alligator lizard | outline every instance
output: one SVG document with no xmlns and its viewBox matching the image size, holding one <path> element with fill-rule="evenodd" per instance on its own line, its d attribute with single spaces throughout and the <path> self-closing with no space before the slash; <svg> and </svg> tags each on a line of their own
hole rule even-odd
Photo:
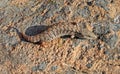
<svg viewBox="0 0 120 74">
<path fill-rule="evenodd" d="M 39 42 L 42 43 L 40 42 L 50 41 L 54 39 L 65 35 L 69 35 L 81 38 L 81 37 L 84 38 L 89 39 L 93 39 L 97 38 L 95 34 L 87 29 L 88 28 L 84 26 L 86 25 L 80 24 L 78 24 L 74 22 L 63 22 L 53 25 L 46 30 L 42 32 L 39 34 L 33 36 L 29 36 L 24 33 L 22 33 L 22 37 L 29 42 L 35 43 Z"/>
</svg>

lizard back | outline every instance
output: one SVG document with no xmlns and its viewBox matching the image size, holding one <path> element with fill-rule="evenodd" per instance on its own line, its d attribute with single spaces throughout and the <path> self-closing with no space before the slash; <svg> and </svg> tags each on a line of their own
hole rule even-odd
<svg viewBox="0 0 120 74">
<path fill-rule="evenodd" d="M 34 36 L 29 36 L 24 33 L 22 34 L 24 39 L 25 39 L 30 42 L 36 43 L 37 42 L 43 42 L 52 40 L 61 36 L 68 35 L 75 35 L 77 33 L 81 34 L 79 33 L 83 34 L 81 33 L 83 32 L 81 27 L 79 27 L 81 26 L 74 22 L 66 22 L 68 23 L 64 22 L 62 22 L 58 24 L 55 24 L 50 27 L 46 30 L 42 32 L 41 33 Z"/>
</svg>

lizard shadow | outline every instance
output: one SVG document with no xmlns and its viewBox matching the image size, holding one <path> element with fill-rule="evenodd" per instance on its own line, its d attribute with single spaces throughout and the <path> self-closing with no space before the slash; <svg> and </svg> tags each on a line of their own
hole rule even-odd
<svg viewBox="0 0 120 74">
<path fill-rule="evenodd" d="M 26 29 L 25 34 L 29 36 L 34 36 L 41 33 L 42 32 L 48 29 L 49 27 L 50 26 L 40 25 L 34 25 L 36 26 L 31 26 Z"/>
</svg>

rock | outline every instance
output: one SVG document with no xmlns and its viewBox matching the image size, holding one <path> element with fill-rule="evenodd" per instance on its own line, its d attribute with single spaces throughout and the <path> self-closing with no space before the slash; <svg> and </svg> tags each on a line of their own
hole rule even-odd
<svg viewBox="0 0 120 74">
<path fill-rule="evenodd" d="M 93 32 L 98 35 L 105 35 L 109 33 L 110 31 L 110 26 L 109 22 L 99 22 L 95 24 L 93 24 L 94 29 L 93 27 Z"/>
<path fill-rule="evenodd" d="M 88 0 L 87 5 L 91 6 L 93 3 L 93 1 L 89 1 Z"/>
<path fill-rule="evenodd" d="M 92 63 L 88 63 L 86 66 L 87 68 L 91 68 L 92 67 Z"/>
<path fill-rule="evenodd" d="M 42 62 L 36 66 L 32 67 L 32 71 L 35 71 L 40 70 L 41 71 L 45 70 L 45 69 L 47 65 L 47 63 L 46 62 Z"/>
<path fill-rule="evenodd" d="M 95 5 L 96 5 L 106 10 L 108 10 L 107 4 L 108 6 L 108 1 L 106 0 L 95 0 Z"/>
<path fill-rule="evenodd" d="M 0 9 L 2 6 L 2 8 L 6 7 L 8 2 L 10 1 L 8 0 L 0 0 Z"/>
<path fill-rule="evenodd" d="M 78 9 L 77 13 L 81 16 L 85 18 L 89 17 L 90 16 L 90 12 L 88 6 L 86 6 L 82 9 Z"/>
<path fill-rule="evenodd" d="M 116 34 L 110 36 L 108 36 L 110 37 L 104 40 L 110 47 L 111 48 L 113 49 L 114 48 L 116 43 L 118 40 L 118 38 Z"/>
<path fill-rule="evenodd" d="M 114 23 L 119 24 L 120 24 L 120 15 L 117 15 L 114 19 Z"/>
<path fill-rule="evenodd" d="M 75 74 L 77 72 L 73 71 L 75 70 L 69 69 L 64 73 L 67 74 Z"/>
<path fill-rule="evenodd" d="M 52 66 L 51 69 L 53 71 L 54 71 L 59 67 L 57 66 Z"/>
<path fill-rule="evenodd" d="M 46 62 L 43 62 L 39 64 L 38 67 L 39 70 L 44 70 L 46 68 L 47 64 Z"/>
</svg>

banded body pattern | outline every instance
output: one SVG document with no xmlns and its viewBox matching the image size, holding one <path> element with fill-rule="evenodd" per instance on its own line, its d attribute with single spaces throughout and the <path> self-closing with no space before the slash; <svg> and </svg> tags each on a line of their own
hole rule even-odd
<svg viewBox="0 0 120 74">
<path fill-rule="evenodd" d="M 75 37 L 75 34 L 81 34 L 82 37 L 82 33 L 83 31 L 84 33 L 83 28 L 81 26 L 74 22 L 68 22 L 70 23 L 66 22 L 68 23 L 64 22 L 61 22 L 61 23 L 53 25 L 46 30 L 42 32 L 41 33 L 34 36 L 29 36 L 25 34 L 23 34 L 23 36 L 27 41 L 35 43 L 37 42 L 41 42 L 48 41 L 52 40 L 61 36 L 68 35 L 74 35 Z M 94 33 L 90 32 L 91 33 L 93 34 Z M 83 32 L 83 37 L 84 35 L 84 34 Z"/>
</svg>

